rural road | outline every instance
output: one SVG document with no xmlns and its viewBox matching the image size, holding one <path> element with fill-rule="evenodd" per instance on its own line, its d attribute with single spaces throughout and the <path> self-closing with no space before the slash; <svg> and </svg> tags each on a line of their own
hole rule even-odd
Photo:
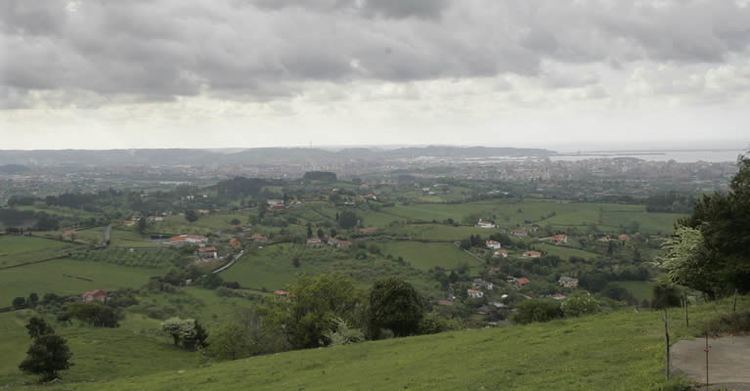
<svg viewBox="0 0 750 391">
<path fill-rule="evenodd" d="M 731 336 L 714 339 L 709 338 L 709 380 L 711 389 L 725 387 L 730 390 L 750 391 L 750 336 Z M 672 346 L 672 369 L 685 374 L 688 378 L 701 384 L 705 384 L 706 378 L 706 370 L 705 339 L 700 338 L 692 340 L 682 340 Z"/>
</svg>

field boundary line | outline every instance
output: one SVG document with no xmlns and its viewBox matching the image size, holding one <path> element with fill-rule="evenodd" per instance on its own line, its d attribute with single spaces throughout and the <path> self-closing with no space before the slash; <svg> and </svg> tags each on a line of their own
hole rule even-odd
<svg viewBox="0 0 750 391">
<path fill-rule="evenodd" d="M 5 270 L 20 267 L 47 262 L 54 260 L 68 257 L 72 255 L 72 253 L 65 253 L 67 254 L 57 255 L 52 257 L 46 258 L 39 260 L 13 265 L 8 266 L 0 267 L 0 270 Z"/>
</svg>

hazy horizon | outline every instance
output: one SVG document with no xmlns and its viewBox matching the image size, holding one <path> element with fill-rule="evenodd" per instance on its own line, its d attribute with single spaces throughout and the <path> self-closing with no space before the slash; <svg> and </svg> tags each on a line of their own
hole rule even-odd
<svg viewBox="0 0 750 391">
<path fill-rule="evenodd" d="M 457 143 L 451 144 L 428 143 L 420 144 L 351 144 L 331 145 L 301 144 L 249 146 L 212 146 L 190 147 L 177 147 L 168 145 L 147 147 L 71 147 L 49 148 L 10 148 L 0 147 L 0 151 L 58 151 L 71 150 L 94 151 L 123 150 L 148 150 L 171 149 L 222 151 L 240 151 L 252 149 L 274 148 L 340 150 L 354 148 L 389 149 L 431 147 L 452 147 L 465 148 L 478 147 L 528 149 L 544 149 L 563 154 L 579 153 L 630 152 L 659 152 L 724 151 L 750 151 L 750 139 L 731 141 L 727 140 L 687 143 L 657 142 L 634 144 L 611 143 L 607 144 L 595 143 L 583 144 L 525 144 L 508 145 L 502 144 L 487 144 L 481 145 L 473 143 L 461 144 Z"/>
</svg>

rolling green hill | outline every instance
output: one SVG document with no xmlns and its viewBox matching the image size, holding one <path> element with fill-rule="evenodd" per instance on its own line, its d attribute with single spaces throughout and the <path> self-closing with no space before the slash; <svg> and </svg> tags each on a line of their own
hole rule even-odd
<svg viewBox="0 0 750 391">
<path fill-rule="evenodd" d="M 111 381 L 112 375 L 102 376 L 96 381 L 45 386 L 45 390 L 119 391 L 132 390 L 375 390 L 495 390 L 499 389 L 532 390 L 548 389 L 563 390 L 658 390 L 663 384 L 663 326 L 660 312 L 624 310 L 613 313 L 547 323 L 479 330 L 471 330 L 400 339 L 393 339 L 338 347 L 290 352 L 210 365 L 200 368 L 165 366 L 164 371 L 134 378 L 131 372 Z M 729 301 L 693 307 L 690 329 L 685 328 L 680 310 L 672 310 L 670 323 L 673 340 L 693 336 L 703 320 L 730 309 Z M 750 298 L 744 296 L 737 307 L 744 309 L 750 307 Z M 164 363 L 154 362 L 154 367 Z"/>
</svg>

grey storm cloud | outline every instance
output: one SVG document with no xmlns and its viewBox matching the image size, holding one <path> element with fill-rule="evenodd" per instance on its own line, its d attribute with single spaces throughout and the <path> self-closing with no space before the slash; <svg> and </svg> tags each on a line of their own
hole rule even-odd
<svg viewBox="0 0 750 391">
<path fill-rule="evenodd" d="M 543 77 L 542 63 L 546 60 L 575 64 L 586 63 L 618 64 L 637 61 L 689 63 L 720 62 L 735 54 L 747 54 L 750 37 L 750 8 L 734 1 L 666 1 L 654 2 L 562 0 L 453 0 L 192 0 L 118 1 L 4 0 L 0 10 L 0 89 L 4 107 L 15 107 L 30 90 L 98 94 L 106 99 L 125 95 L 144 100 L 165 100 L 204 93 L 265 99 L 293 95 L 304 83 L 318 81 L 344 83 L 360 80 L 376 80 L 402 82 L 448 78 L 489 77 L 507 73 Z M 554 81 L 553 85 L 589 83 L 587 78 Z"/>
<path fill-rule="evenodd" d="M 368 16 L 381 16 L 393 18 L 407 18 L 411 17 L 422 18 L 434 18 L 439 17 L 443 10 L 448 4 L 448 0 L 411 0 L 407 1 L 399 0 L 247 0 L 252 4 L 262 8 L 279 9 L 293 7 L 304 8 L 321 11 L 344 10 Z"/>
</svg>

